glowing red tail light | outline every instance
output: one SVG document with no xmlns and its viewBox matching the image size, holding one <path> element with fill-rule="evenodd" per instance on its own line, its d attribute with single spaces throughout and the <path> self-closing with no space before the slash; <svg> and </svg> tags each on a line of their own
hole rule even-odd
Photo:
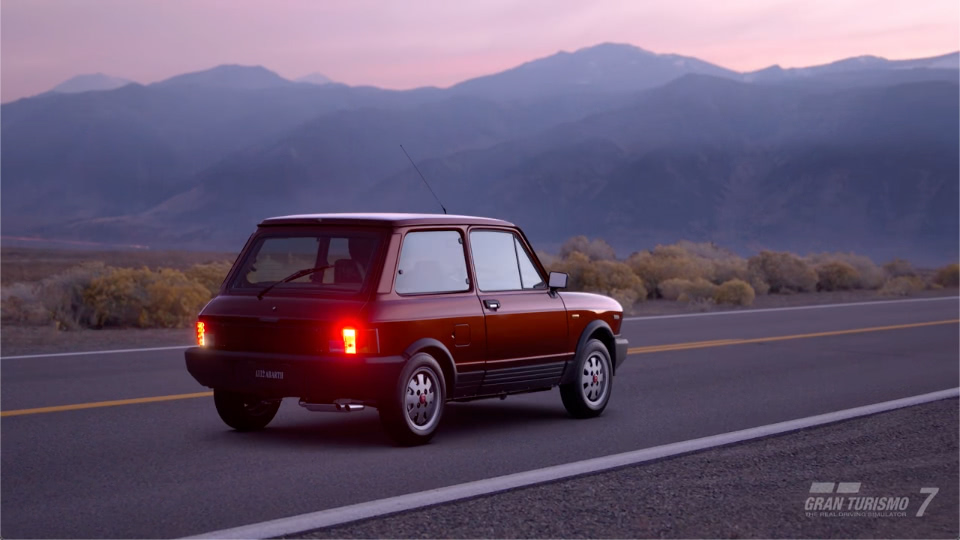
<svg viewBox="0 0 960 540">
<path fill-rule="evenodd" d="M 196 324 L 196 337 L 198 346 L 205 346 L 205 326 L 204 322 L 198 321 Z"/>
<path fill-rule="evenodd" d="M 342 329 L 342 335 L 344 350 L 345 354 L 357 354 L 357 337 L 356 330 L 353 328 L 347 327 Z"/>
</svg>

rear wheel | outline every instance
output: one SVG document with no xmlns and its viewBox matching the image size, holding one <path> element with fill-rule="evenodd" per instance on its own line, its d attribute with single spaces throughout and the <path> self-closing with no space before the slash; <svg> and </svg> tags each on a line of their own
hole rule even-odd
<svg viewBox="0 0 960 540">
<path fill-rule="evenodd" d="M 215 389 L 214 394 L 215 406 L 220 417 L 230 427 L 239 431 L 253 431 L 265 428 L 275 416 L 281 403 L 281 399 L 266 399 L 253 395 Z"/>
<path fill-rule="evenodd" d="M 426 353 L 418 353 L 409 360 L 402 371 L 392 392 L 384 398 L 379 406 L 381 423 L 388 434 L 399 444 L 408 446 L 426 443 L 431 439 L 442 417 L 446 396 L 445 383 L 440 366 L 432 356 Z"/>
<path fill-rule="evenodd" d="M 608 403 L 612 387 L 612 371 L 609 353 L 605 345 L 600 340 L 590 340 L 579 353 L 576 360 L 577 370 L 574 381 L 560 385 L 561 398 L 566 409 L 573 416 L 579 418 L 588 418 L 598 416 L 602 413 Z"/>
</svg>

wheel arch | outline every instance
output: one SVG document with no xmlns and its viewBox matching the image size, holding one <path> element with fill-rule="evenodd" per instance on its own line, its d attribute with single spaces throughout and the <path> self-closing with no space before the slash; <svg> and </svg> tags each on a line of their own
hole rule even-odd
<svg viewBox="0 0 960 540">
<path fill-rule="evenodd" d="M 457 373 L 454 361 L 452 355 L 449 350 L 444 344 L 437 340 L 432 338 L 422 338 L 409 345 L 403 354 L 405 361 L 408 360 L 417 353 L 424 352 L 435 358 L 440 365 L 444 377 L 447 390 L 447 398 L 451 395 L 456 384 Z"/>
<path fill-rule="evenodd" d="M 589 323 L 580 334 L 575 352 L 574 359 L 570 362 L 575 362 L 582 350 L 590 340 L 596 339 L 603 343 L 611 360 L 610 365 L 614 376 L 615 374 L 616 343 L 613 331 L 605 321 L 598 319 Z M 571 379 L 575 374 L 573 369 L 569 369 L 565 371 L 562 383 L 569 383 Z"/>
</svg>

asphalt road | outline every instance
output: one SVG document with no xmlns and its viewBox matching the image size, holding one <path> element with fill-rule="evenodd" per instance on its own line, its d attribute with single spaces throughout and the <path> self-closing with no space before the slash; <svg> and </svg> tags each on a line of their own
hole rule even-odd
<svg viewBox="0 0 960 540">
<path fill-rule="evenodd" d="M 434 443 L 420 448 L 394 448 L 380 430 L 375 411 L 346 415 L 307 413 L 289 399 L 267 431 L 249 434 L 234 433 L 221 423 L 208 397 L 4 417 L 0 423 L 0 534 L 4 537 L 174 537 L 205 532 L 334 507 L 762 425 L 956 387 L 960 378 L 958 325 L 954 323 L 843 333 L 836 332 L 959 319 L 957 298 L 937 301 L 625 321 L 624 332 L 634 348 L 718 340 L 802 336 L 788 339 L 641 353 L 630 356 L 614 381 L 612 401 L 602 418 L 583 421 L 568 419 L 556 391 L 450 406 Z M 6 360 L 0 362 L 0 407 L 3 411 L 204 391 L 186 374 L 180 350 L 142 353 Z"/>
</svg>

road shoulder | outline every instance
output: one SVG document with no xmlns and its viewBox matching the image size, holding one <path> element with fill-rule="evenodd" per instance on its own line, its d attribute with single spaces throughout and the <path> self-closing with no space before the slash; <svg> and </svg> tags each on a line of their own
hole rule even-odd
<svg viewBox="0 0 960 540">
<path fill-rule="evenodd" d="M 957 399 L 948 399 L 821 427 L 607 472 L 310 532 L 293 538 L 528 538 L 667 537 L 874 538 L 957 538 L 960 528 L 958 491 L 960 434 Z M 816 498 L 841 496 L 809 493 L 815 483 L 859 483 L 859 492 L 841 497 L 909 498 L 904 511 L 884 512 L 817 511 Z M 919 491 L 928 487 L 940 488 L 920 518 L 916 514 L 927 496 Z"/>
</svg>

